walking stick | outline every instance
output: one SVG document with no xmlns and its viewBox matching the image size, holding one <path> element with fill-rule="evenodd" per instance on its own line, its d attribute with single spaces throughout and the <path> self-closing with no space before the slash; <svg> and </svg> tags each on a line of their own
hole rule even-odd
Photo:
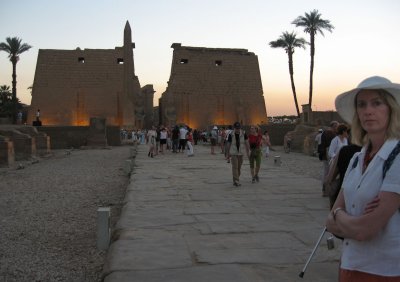
<svg viewBox="0 0 400 282">
<path fill-rule="evenodd" d="M 310 263 L 311 260 L 319 245 L 324 235 L 327 230 L 325 226 L 314 248 L 305 265 L 302 271 L 300 272 L 299 277 L 302 278 L 303 278 L 304 275 L 309 263 Z"/>
</svg>

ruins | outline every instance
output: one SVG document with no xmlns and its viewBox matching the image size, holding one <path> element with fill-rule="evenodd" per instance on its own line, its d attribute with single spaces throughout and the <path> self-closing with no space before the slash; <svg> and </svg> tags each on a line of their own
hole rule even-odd
<svg viewBox="0 0 400 282">
<path fill-rule="evenodd" d="M 253 53 L 245 49 L 210 48 L 182 46 L 179 42 L 171 45 L 173 50 L 172 66 L 168 86 L 159 101 L 159 114 L 160 124 L 171 126 L 177 124 L 186 124 L 193 128 L 205 128 L 211 125 L 228 125 L 238 121 L 244 124 L 267 124 L 267 116 L 258 61 L 258 57 Z"/>
<path fill-rule="evenodd" d="M 153 85 L 140 86 L 139 80 L 135 73 L 131 26 L 127 20 L 124 30 L 124 45 L 113 49 L 90 49 L 62 50 L 40 49 L 38 56 L 32 92 L 32 100 L 29 109 L 27 123 L 35 122 L 35 112 L 40 109 L 42 125 L 71 126 L 88 126 L 91 118 L 105 119 L 107 125 L 132 129 L 149 128 L 154 124 L 163 124 L 168 126 L 178 124 L 186 124 L 193 128 L 204 128 L 211 125 L 227 125 L 238 121 L 244 124 L 267 124 L 267 116 L 261 81 L 258 58 L 255 54 L 244 49 L 189 47 L 176 43 L 172 44 L 173 52 L 172 66 L 167 88 L 159 100 L 158 120 L 154 118 L 153 104 L 154 92 Z"/>
<path fill-rule="evenodd" d="M 113 49 L 94 49 L 58 50 L 40 49 L 38 56 L 32 92 L 32 100 L 28 115 L 28 123 L 34 122 L 36 110 L 40 108 L 42 125 L 69 125 L 76 126 L 89 125 L 90 118 L 105 118 L 107 125 L 114 125 L 127 128 L 138 128 L 149 127 L 153 124 L 152 112 L 154 91 L 152 85 L 147 85 L 141 88 L 138 78 L 135 74 L 133 51 L 132 33 L 128 20 L 124 29 L 124 46 Z"/>
</svg>

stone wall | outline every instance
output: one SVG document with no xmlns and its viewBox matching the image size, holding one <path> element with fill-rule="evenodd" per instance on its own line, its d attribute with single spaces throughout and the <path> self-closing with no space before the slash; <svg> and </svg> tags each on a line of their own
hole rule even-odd
<svg viewBox="0 0 400 282">
<path fill-rule="evenodd" d="M 89 126 L 43 126 L 37 128 L 41 132 L 45 132 L 51 139 L 51 149 L 58 149 L 77 148 L 90 145 L 90 141 L 88 144 L 88 139 L 90 135 Z M 106 143 L 110 146 L 116 146 L 121 145 L 120 136 L 120 128 L 117 126 L 106 126 Z M 105 144 L 102 145 L 105 146 Z"/>
<path fill-rule="evenodd" d="M 89 125 L 89 117 L 106 118 L 107 124 L 128 127 L 134 127 L 143 123 L 142 119 L 145 114 L 143 97 L 138 78 L 134 72 L 133 53 L 132 49 L 134 45 L 131 40 L 131 31 L 128 21 L 124 31 L 124 46 L 113 49 L 103 49 L 49 50 L 40 49 L 38 56 L 32 92 L 32 101 L 28 116 L 28 125 L 34 120 L 37 109 L 41 109 L 41 120 L 43 125 L 72 125 L 76 126 Z"/>
<path fill-rule="evenodd" d="M 233 49 L 190 47 L 182 46 L 178 43 L 174 43 L 171 48 L 174 48 L 171 72 L 166 91 L 162 95 L 159 103 L 160 107 L 160 123 L 164 125 L 186 124 L 193 128 L 202 129 L 214 124 L 232 124 L 236 121 L 246 124 L 267 124 L 267 117 L 257 56 L 245 49 Z"/>
<path fill-rule="evenodd" d="M 37 64 L 33 88 L 31 108 L 28 119 L 29 125 L 35 117 L 36 110 L 40 108 L 42 123 L 48 125 L 89 125 L 89 116 L 100 116 L 109 117 L 109 123 L 119 123 L 118 119 L 122 112 L 116 111 L 122 101 L 123 85 L 123 65 L 117 65 L 115 57 L 122 57 L 122 51 L 114 52 L 114 50 L 46 50 L 40 49 Z M 80 63 L 79 58 L 85 59 Z M 103 59 L 99 61 L 100 56 Z"/>
</svg>

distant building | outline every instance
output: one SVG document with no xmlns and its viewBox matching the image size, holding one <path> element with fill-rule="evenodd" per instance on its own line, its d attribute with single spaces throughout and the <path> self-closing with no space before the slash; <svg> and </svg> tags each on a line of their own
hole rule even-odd
<svg viewBox="0 0 400 282">
<path fill-rule="evenodd" d="M 168 86 L 159 101 L 159 123 L 165 125 L 186 124 L 193 128 L 204 128 L 210 125 L 224 125 L 233 124 L 236 120 L 246 125 L 253 124 L 267 124 L 267 116 L 257 55 L 245 49 L 234 49 L 191 47 L 183 46 L 179 43 L 175 43 L 170 47 L 174 48 L 171 72 Z"/>
<path fill-rule="evenodd" d="M 329 125 L 331 121 L 337 121 L 342 123 L 344 122 L 343 120 L 336 111 L 312 111 L 309 105 L 310 104 L 304 104 L 303 106 L 302 104 L 301 123 L 303 124 L 313 126 L 327 126 Z"/>
<path fill-rule="evenodd" d="M 91 117 L 105 118 L 108 125 L 116 125 L 128 128 L 147 128 L 151 126 L 153 121 L 153 100 L 154 92 L 152 84 L 141 88 L 138 78 L 135 74 L 133 54 L 132 31 L 127 20 L 124 31 L 124 46 L 113 49 L 56 50 L 40 49 L 38 56 L 36 69 L 32 91 L 32 100 L 28 118 L 30 124 L 34 118 L 37 108 L 41 110 L 42 125 L 88 125 Z"/>
</svg>

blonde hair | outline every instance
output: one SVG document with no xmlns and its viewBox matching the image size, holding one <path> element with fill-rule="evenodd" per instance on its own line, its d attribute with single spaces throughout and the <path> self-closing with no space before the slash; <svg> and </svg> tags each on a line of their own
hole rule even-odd
<svg viewBox="0 0 400 282">
<path fill-rule="evenodd" d="M 389 123 L 386 132 L 385 140 L 390 139 L 400 139 L 400 106 L 395 99 L 391 94 L 384 90 L 377 90 L 379 96 L 383 101 L 389 108 Z M 355 112 L 353 117 L 351 129 L 352 137 L 352 143 L 361 146 L 367 144 L 369 140 L 368 134 L 362 127 L 357 113 L 357 109 L 356 104 L 358 95 L 361 91 L 355 96 L 354 102 Z"/>
</svg>

